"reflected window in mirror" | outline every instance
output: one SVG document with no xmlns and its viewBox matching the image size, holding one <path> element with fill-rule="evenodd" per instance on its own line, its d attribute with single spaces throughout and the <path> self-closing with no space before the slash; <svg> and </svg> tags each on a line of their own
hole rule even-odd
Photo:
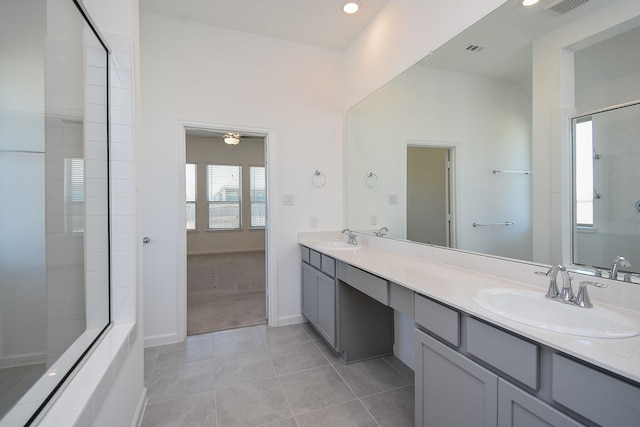
<svg viewBox="0 0 640 427">
<path fill-rule="evenodd" d="M 578 227 L 585 227 L 592 228 L 594 225 L 593 219 L 594 187 L 593 177 L 594 161 L 594 154 L 592 128 L 592 121 L 590 116 L 577 122 L 575 128 L 575 188 L 576 222 Z"/>
</svg>

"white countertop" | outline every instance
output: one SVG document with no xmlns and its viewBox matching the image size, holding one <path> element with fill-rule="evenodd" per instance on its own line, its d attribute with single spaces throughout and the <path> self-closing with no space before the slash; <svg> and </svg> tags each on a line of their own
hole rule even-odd
<svg viewBox="0 0 640 427">
<path fill-rule="evenodd" d="M 442 302 L 474 316 L 555 349 L 640 383 L 640 336 L 621 339 L 593 339 L 549 331 L 518 323 L 494 314 L 482 308 L 472 301 L 472 295 L 479 290 L 499 287 L 543 291 L 537 287 L 499 277 L 467 270 L 417 257 L 365 245 L 355 250 L 338 250 L 322 248 L 317 245 L 322 240 L 309 240 L 301 239 L 299 243 L 310 248 L 378 276 L 406 287 L 421 294 Z M 607 304 L 607 308 L 621 313 L 640 322 L 640 312 L 625 309 Z M 601 304 L 594 300 L 594 305 Z"/>
</svg>

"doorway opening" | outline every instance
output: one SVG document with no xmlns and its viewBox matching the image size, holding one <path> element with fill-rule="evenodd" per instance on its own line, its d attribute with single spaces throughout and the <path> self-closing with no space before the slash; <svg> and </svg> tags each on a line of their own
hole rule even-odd
<svg viewBox="0 0 640 427">
<path fill-rule="evenodd" d="M 413 241 L 447 247 L 454 247 L 453 182 L 453 164 L 454 148 L 448 147 L 408 144 L 406 154 L 406 174 L 407 196 L 406 200 L 407 226 L 407 238 Z"/>
<path fill-rule="evenodd" d="M 185 134 L 186 284 L 186 335 L 192 335 L 268 323 L 267 275 L 267 175 L 265 153 L 265 141 L 266 135 L 185 127 Z"/>
</svg>

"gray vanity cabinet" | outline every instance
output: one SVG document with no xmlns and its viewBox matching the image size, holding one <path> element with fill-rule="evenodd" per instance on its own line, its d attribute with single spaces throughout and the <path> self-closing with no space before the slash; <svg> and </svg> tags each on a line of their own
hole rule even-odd
<svg viewBox="0 0 640 427">
<path fill-rule="evenodd" d="M 313 324 L 317 323 L 317 305 L 318 301 L 317 292 L 317 279 L 318 271 L 307 264 L 303 263 L 302 266 L 302 313 L 307 319 L 307 320 Z"/>
<path fill-rule="evenodd" d="M 335 311 L 336 307 L 335 300 L 336 284 L 335 279 L 325 275 L 320 272 L 317 276 L 317 316 L 316 327 L 319 332 L 331 346 L 336 347 L 336 318 Z"/>
<path fill-rule="evenodd" d="M 583 425 L 563 414 L 547 404 L 502 379 L 498 379 L 498 427 L 578 427 Z"/>
<path fill-rule="evenodd" d="M 381 278 L 342 262 L 305 246 L 301 246 L 302 270 L 302 314 L 343 361 L 347 363 L 393 354 L 393 310 L 389 305 L 389 282 Z M 399 297 L 398 305 L 404 302 L 407 306 L 407 294 Z"/>
<path fill-rule="evenodd" d="M 302 259 L 307 259 L 313 264 L 302 263 L 302 313 L 330 345 L 335 348 L 336 344 L 336 282 L 335 278 L 323 272 L 335 272 L 335 260 L 312 250 L 307 258 L 304 250 L 309 251 L 308 248 L 302 247 L 303 254 Z"/>
<path fill-rule="evenodd" d="M 416 367 L 415 365 L 416 426 L 496 427 L 497 423 L 497 390 L 498 376 L 489 371 L 419 330 L 416 330 Z"/>
<path fill-rule="evenodd" d="M 549 427 L 574 427 L 583 425 L 553 406 L 551 401 L 546 402 L 538 395 L 541 388 L 541 378 L 552 378 L 549 350 L 538 344 L 481 321 L 432 299 L 415 295 L 416 343 L 415 389 L 416 409 L 416 426 L 434 426 Z M 560 394 L 573 396 L 576 392 L 566 392 Z M 553 356 L 554 361 L 565 362 L 558 357 Z M 564 383 L 552 389 L 563 388 Z M 547 352 L 543 361 L 542 352 Z M 549 382 L 544 388 L 549 389 Z"/>
</svg>

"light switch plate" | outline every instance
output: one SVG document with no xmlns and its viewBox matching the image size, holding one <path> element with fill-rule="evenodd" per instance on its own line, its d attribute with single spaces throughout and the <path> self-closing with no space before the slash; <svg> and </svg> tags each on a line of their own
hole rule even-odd
<svg viewBox="0 0 640 427">
<path fill-rule="evenodd" d="M 294 196 L 291 194 L 284 194 L 282 204 L 286 206 L 290 206 L 294 205 Z"/>
</svg>

